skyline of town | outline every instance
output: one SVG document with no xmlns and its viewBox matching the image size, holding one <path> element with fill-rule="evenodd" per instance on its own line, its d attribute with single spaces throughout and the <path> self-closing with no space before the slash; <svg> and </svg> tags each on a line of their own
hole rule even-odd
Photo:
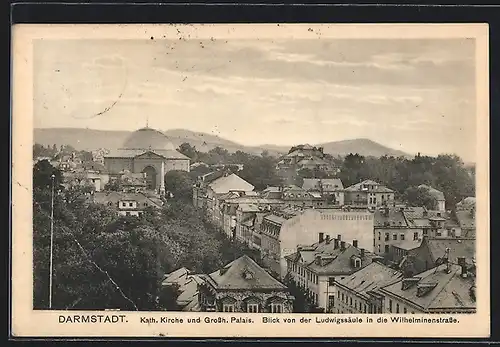
<svg viewBox="0 0 500 347">
<path fill-rule="evenodd" d="M 34 128 L 68 127 L 132 131 L 145 126 L 147 114 L 149 126 L 158 129 L 184 129 L 211 134 L 248 146 L 271 144 L 286 146 L 299 143 L 314 144 L 358 138 L 368 138 L 385 146 L 408 153 L 455 153 L 468 162 L 476 162 L 474 41 L 465 39 L 417 40 L 352 40 L 327 39 L 317 40 L 213 40 L 111 40 L 91 41 L 87 40 L 35 42 L 34 107 Z"/>
</svg>

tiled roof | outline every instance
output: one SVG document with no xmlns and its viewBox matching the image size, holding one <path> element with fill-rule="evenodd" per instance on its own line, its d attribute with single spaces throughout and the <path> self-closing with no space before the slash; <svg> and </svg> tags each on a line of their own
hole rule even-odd
<svg viewBox="0 0 500 347">
<path fill-rule="evenodd" d="M 308 268 L 318 274 L 331 274 L 335 273 L 344 274 L 348 274 L 353 272 L 354 268 L 351 260 L 353 256 L 361 257 L 361 250 L 349 244 L 345 243 L 345 248 L 343 251 L 340 246 L 335 250 L 335 242 L 332 238 L 330 241 L 324 241 L 320 243 L 316 243 L 309 247 L 303 248 L 298 251 L 303 260 L 309 263 Z M 365 250 L 365 255 L 362 261 L 362 267 L 370 264 L 375 257 L 375 254 Z M 324 257 L 326 261 L 322 264 L 315 263 L 316 255 L 320 255 Z"/>
<path fill-rule="evenodd" d="M 364 268 L 342 279 L 338 280 L 339 284 L 352 290 L 362 295 L 369 296 L 369 292 L 377 291 L 379 289 L 383 287 L 394 283 L 402 279 L 403 275 L 402 273 L 377 262 L 372 262 Z"/>
<path fill-rule="evenodd" d="M 407 227 L 408 225 L 407 220 L 403 212 L 399 209 L 387 208 L 389 210 L 381 209 L 377 209 L 374 213 L 374 227 L 387 227 L 389 226 L 394 227 Z M 388 212 L 388 214 L 385 213 Z"/>
<path fill-rule="evenodd" d="M 287 289 L 286 286 L 275 279 L 247 255 L 244 255 L 223 267 L 223 273 L 219 270 L 212 273 L 208 276 L 212 281 L 210 282 L 218 289 L 247 290 L 258 289 L 281 290 Z"/>
<path fill-rule="evenodd" d="M 328 165 L 328 162 L 320 158 L 314 156 L 312 157 L 306 158 L 301 160 L 296 164 L 300 165 Z"/>
<path fill-rule="evenodd" d="M 445 309 L 449 310 L 458 309 L 475 309 L 476 305 L 475 301 L 470 294 L 470 288 L 475 285 L 473 278 L 469 277 L 465 278 L 461 277 L 461 266 L 450 264 L 450 273 L 446 272 L 447 265 L 444 264 L 424 272 L 414 277 L 420 281 L 403 291 L 401 281 L 385 287 L 380 290 L 404 299 L 420 307 L 424 310 L 433 310 Z M 426 293 L 418 294 L 424 286 L 431 286 Z"/>
<path fill-rule="evenodd" d="M 343 190 L 343 185 L 341 180 L 339 179 L 322 179 L 308 178 L 304 178 L 302 188 L 305 190 L 320 190 L 320 185 L 322 185 L 323 191 L 336 191 Z"/>
<path fill-rule="evenodd" d="M 221 177 L 213 181 L 209 184 L 210 188 L 216 193 L 226 193 L 230 191 L 252 191 L 255 187 L 237 175 L 232 173 L 231 175 Z"/>
<path fill-rule="evenodd" d="M 476 253 L 475 244 L 475 239 L 471 238 L 430 238 L 423 241 L 422 247 L 427 247 L 432 258 L 435 262 L 436 259 L 444 256 L 447 248 L 450 250 L 449 257 L 450 261 L 456 263 L 459 257 L 464 257 L 470 261 L 474 258 Z"/>
<path fill-rule="evenodd" d="M 93 195 L 93 200 L 95 203 L 106 204 L 110 202 L 114 204 L 118 203 L 120 201 L 135 201 L 139 203 L 146 203 L 144 202 L 150 203 L 158 207 L 162 206 L 160 199 L 149 197 L 141 193 L 123 192 L 118 192 L 113 191 L 109 192 L 95 192 Z"/>
</svg>

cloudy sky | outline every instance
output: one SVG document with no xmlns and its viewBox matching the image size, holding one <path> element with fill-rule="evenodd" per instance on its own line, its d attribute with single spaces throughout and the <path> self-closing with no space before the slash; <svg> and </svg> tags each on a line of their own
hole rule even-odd
<svg viewBox="0 0 500 347">
<path fill-rule="evenodd" d="M 163 130 L 181 128 L 214 134 L 246 145 L 316 143 L 356 138 L 369 138 L 384 145 L 411 153 L 421 152 L 426 154 L 455 153 L 467 161 L 475 161 L 475 90 L 474 41 L 462 39 L 418 40 L 343 39 L 263 40 L 153 40 L 40 40 L 34 45 L 34 107 L 35 127 L 75 127 L 116 130 L 133 130 L 145 126 L 147 115 L 150 126 Z"/>
</svg>

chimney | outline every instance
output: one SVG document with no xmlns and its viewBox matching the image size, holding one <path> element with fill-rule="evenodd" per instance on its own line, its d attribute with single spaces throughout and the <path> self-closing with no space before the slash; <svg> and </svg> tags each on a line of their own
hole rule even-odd
<svg viewBox="0 0 500 347">
<path fill-rule="evenodd" d="M 331 242 L 330 235 L 326 235 L 326 243 L 329 244 Z"/>
<path fill-rule="evenodd" d="M 320 232 L 319 235 L 319 243 L 322 243 L 324 240 L 324 233 Z"/>
<path fill-rule="evenodd" d="M 321 265 L 321 255 L 316 255 L 315 258 L 315 264 L 317 265 Z"/>
<path fill-rule="evenodd" d="M 352 245 L 356 248 L 358 248 L 358 240 L 353 240 Z"/>
<path fill-rule="evenodd" d="M 465 278 L 466 276 L 467 278 L 467 273 L 465 257 L 458 257 L 458 264 L 461 268 L 461 276 Z"/>
<path fill-rule="evenodd" d="M 361 258 L 364 258 L 365 256 L 365 249 L 363 248 L 360 249 L 361 254 Z"/>
<path fill-rule="evenodd" d="M 338 239 L 334 239 L 334 249 L 338 249 L 339 247 L 339 240 Z"/>
<path fill-rule="evenodd" d="M 341 241 L 340 246 L 341 246 L 341 250 L 345 250 L 345 241 Z"/>
</svg>

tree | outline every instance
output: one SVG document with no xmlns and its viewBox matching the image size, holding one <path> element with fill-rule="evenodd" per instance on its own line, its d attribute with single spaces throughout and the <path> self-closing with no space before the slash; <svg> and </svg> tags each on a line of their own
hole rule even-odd
<svg viewBox="0 0 500 347">
<path fill-rule="evenodd" d="M 185 155 L 190 158 L 193 162 L 197 160 L 198 156 L 197 154 L 196 147 L 195 146 L 191 146 L 189 143 L 185 142 L 180 145 L 178 149 L 180 153 L 184 154 Z"/>
<path fill-rule="evenodd" d="M 122 191 L 122 187 L 121 180 L 119 179 L 114 179 L 112 180 L 111 180 L 104 186 L 104 190 L 109 191 Z"/>
<path fill-rule="evenodd" d="M 52 184 L 52 175 L 54 175 L 54 184 L 57 189 L 62 183 L 62 175 L 60 171 L 52 166 L 49 161 L 44 159 L 44 160 L 39 161 L 34 165 L 33 172 L 33 186 L 36 190 L 36 188 L 51 188 Z"/>
<path fill-rule="evenodd" d="M 192 201 L 192 193 L 194 182 L 189 173 L 185 171 L 174 170 L 168 172 L 165 176 L 165 187 L 166 191 L 172 193 L 175 199 L 182 199 L 186 201 Z"/>
<path fill-rule="evenodd" d="M 404 200 L 409 206 L 424 207 L 428 209 L 434 209 L 437 202 L 434 196 L 430 193 L 428 188 L 422 187 L 414 187 L 414 186 L 406 189 L 403 195 Z"/>
</svg>

